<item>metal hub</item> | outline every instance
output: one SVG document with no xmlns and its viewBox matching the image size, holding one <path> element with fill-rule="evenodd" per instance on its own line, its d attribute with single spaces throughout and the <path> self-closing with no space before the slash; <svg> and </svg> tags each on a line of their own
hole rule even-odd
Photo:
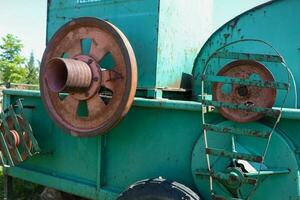
<svg viewBox="0 0 300 200">
<path fill-rule="evenodd" d="M 259 88 L 259 87 L 234 84 L 214 83 L 213 86 L 213 97 L 216 101 L 232 103 L 238 105 L 242 104 L 250 107 L 253 106 L 259 107 L 270 108 L 274 105 L 276 96 L 276 89 L 272 88 Z M 268 82 L 274 82 L 274 79 L 270 71 L 263 65 L 255 61 L 245 60 L 241 60 L 239 61 L 235 61 L 225 66 L 218 74 L 218 76 L 223 76 L 235 78 L 255 80 L 260 80 Z M 233 121 L 240 122 L 246 122 L 255 121 L 259 119 L 265 114 L 257 112 L 253 112 L 246 110 L 235 110 L 227 108 L 222 107 L 218 109 L 224 117 Z"/>
<path fill-rule="evenodd" d="M 57 92 L 70 93 L 75 99 L 80 100 L 86 100 L 97 94 L 101 87 L 101 82 L 102 76 L 101 69 L 97 63 L 96 60 L 89 56 L 85 55 L 78 55 L 72 59 L 58 58 L 54 58 L 49 61 L 46 66 L 47 70 L 46 74 L 46 78 L 49 88 L 53 92 Z"/>
<path fill-rule="evenodd" d="M 43 57 L 40 74 L 40 82 L 42 99 L 50 115 L 55 121 L 61 127 L 69 133 L 75 136 L 85 137 L 104 134 L 119 122 L 127 113 L 133 101 L 135 93 L 137 81 L 137 68 L 134 53 L 128 41 L 121 31 L 108 22 L 93 18 L 79 18 L 68 23 L 57 32 L 49 43 Z M 102 63 L 109 54 L 112 58 L 111 66 L 102 66 Z"/>
<path fill-rule="evenodd" d="M 242 185 L 243 181 L 244 175 L 241 169 L 240 169 L 236 167 L 232 167 L 228 168 L 226 172 L 228 173 L 228 178 L 225 182 L 226 187 L 228 187 L 230 189 L 237 189 Z"/>
</svg>

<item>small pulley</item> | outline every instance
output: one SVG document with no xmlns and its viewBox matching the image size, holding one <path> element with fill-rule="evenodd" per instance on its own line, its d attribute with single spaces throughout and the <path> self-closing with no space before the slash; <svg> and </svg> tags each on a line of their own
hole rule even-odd
<svg viewBox="0 0 300 200">
<path fill-rule="evenodd" d="M 5 167 L 11 167 L 16 165 L 24 161 L 28 158 L 40 152 L 40 149 L 38 145 L 37 141 L 34 136 L 30 125 L 26 119 L 23 113 L 23 106 L 20 99 L 19 99 L 0 114 L 0 121 L 1 119 L 0 128 L 0 155 L 1 165 Z"/>
<path fill-rule="evenodd" d="M 8 149 L 14 164 L 17 164 L 27 159 L 28 155 L 27 150 L 31 151 L 32 149 L 32 142 L 29 137 L 29 133 L 24 131 L 23 130 L 20 136 L 18 132 L 17 132 L 14 126 L 12 117 L 7 117 L 6 119 L 9 131 L 5 131 L 5 128 L 3 123 L 1 124 L 0 129 L 3 134 L 6 145 Z M 21 127 L 25 126 L 24 125 L 24 119 L 19 116 L 18 115 L 17 120 Z M 0 148 L 2 152 L 5 152 L 5 146 L 3 145 L 2 144 Z M 21 138 L 22 136 L 24 141 L 23 140 L 25 146 L 27 147 L 22 146 L 21 142 Z M 23 149 L 18 152 L 17 153 L 17 149 Z M 17 157 L 20 156 L 20 158 Z"/>
<path fill-rule="evenodd" d="M 117 124 L 128 112 L 133 101 L 136 89 L 137 81 L 137 68 L 135 56 L 132 48 L 129 42 L 122 32 L 113 25 L 105 21 L 94 18 L 78 18 L 68 23 L 58 30 L 49 43 L 44 53 L 40 73 L 40 87 L 42 99 L 47 110 L 52 119 L 62 128 L 68 133 L 74 136 L 85 137 L 104 134 Z"/>
<path fill-rule="evenodd" d="M 237 105 L 244 105 L 250 108 L 253 107 L 271 108 L 274 105 L 276 97 L 276 88 L 258 87 L 250 85 L 218 83 L 213 83 L 213 99 L 217 101 L 222 102 L 231 103 Z M 267 83 L 273 83 L 274 81 L 273 75 L 271 73 L 264 65 L 256 61 L 250 60 L 238 60 L 230 63 L 223 68 L 219 71 L 218 76 L 221 76 L 231 78 L 246 79 L 254 81 L 264 81 Z M 224 107 L 220 107 L 219 111 L 224 117 L 233 121 L 240 122 L 246 122 L 255 121 L 263 117 L 265 115 L 261 112 L 253 112 L 246 109 L 241 110 L 237 109 L 232 109 Z"/>
</svg>

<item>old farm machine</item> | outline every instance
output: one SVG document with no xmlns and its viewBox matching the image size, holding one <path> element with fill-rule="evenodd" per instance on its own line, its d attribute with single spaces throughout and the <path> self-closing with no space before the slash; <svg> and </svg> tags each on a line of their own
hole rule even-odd
<svg viewBox="0 0 300 200">
<path fill-rule="evenodd" d="M 4 90 L 4 111 L 1 115 L 0 137 L 1 161 L 4 167 L 6 196 L 10 195 L 11 177 L 22 179 L 89 199 L 140 199 L 255 199 L 259 200 L 270 199 L 284 200 L 299 199 L 300 195 L 299 187 L 300 115 L 298 94 L 300 85 L 300 0 L 279 0 L 266 3 L 244 13 L 225 24 L 208 38 L 207 31 L 211 14 L 206 9 L 210 1 L 194 0 L 187 1 L 147 0 L 48 0 L 47 43 L 40 70 L 40 91 Z"/>
</svg>

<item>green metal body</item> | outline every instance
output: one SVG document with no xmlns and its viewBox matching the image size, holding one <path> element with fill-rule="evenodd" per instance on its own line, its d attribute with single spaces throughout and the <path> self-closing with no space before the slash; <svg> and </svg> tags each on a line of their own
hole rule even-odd
<svg viewBox="0 0 300 200">
<path fill-rule="evenodd" d="M 202 48 L 195 61 L 193 72 L 193 98 L 182 97 L 176 93 L 169 92 L 178 100 L 159 98 L 153 99 L 145 97 L 155 97 L 158 88 L 181 88 L 182 83 L 189 85 L 188 79 L 182 81 L 184 72 L 191 75 L 193 58 L 202 45 L 204 34 L 196 24 L 202 15 L 193 6 L 198 0 L 188 4 L 180 1 L 135 1 L 111 0 L 80 3 L 85 1 L 58 1 L 51 2 L 48 9 L 48 40 L 60 26 L 74 17 L 85 16 L 96 16 L 110 21 L 120 28 L 128 37 L 135 51 L 139 66 L 139 90 L 147 90 L 146 94 L 135 98 L 132 108 L 124 119 L 106 135 L 90 138 L 77 138 L 65 133 L 54 124 L 47 115 L 38 91 L 4 90 L 4 109 L 19 98 L 24 98 L 24 112 L 31 125 L 41 151 L 39 155 L 34 156 L 17 166 L 5 169 L 7 175 L 43 185 L 91 199 L 113 200 L 131 184 L 139 180 L 161 176 L 181 183 L 189 187 L 204 199 L 211 199 L 208 176 L 218 180 L 215 186 L 217 195 L 221 193 L 228 199 L 233 197 L 234 189 L 241 184 L 246 184 L 241 189 L 243 194 L 249 192 L 253 184 L 258 183 L 253 199 L 261 200 L 266 199 L 299 199 L 300 195 L 299 167 L 300 139 L 300 115 L 299 102 L 295 90 L 300 84 L 300 57 L 299 12 L 300 4 L 298 0 L 278 0 L 261 6 L 243 14 L 225 25 L 212 35 Z M 276 82 L 270 83 L 257 80 L 246 80 L 222 78 L 210 76 L 208 82 L 240 83 L 280 89 L 275 108 L 269 109 L 253 107 L 249 110 L 256 112 L 266 112 L 269 116 L 257 122 L 238 124 L 225 119 L 215 111 L 205 110 L 206 125 L 202 121 L 203 103 L 217 107 L 226 106 L 237 109 L 249 109 L 241 105 L 225 104 L 221 102 L 206 101 L 200 102 L 202 70 L 209 57 L 219 48 L 231 42 L 243 39 L 253 39 L 265 41 L 280 52 L 280 56 L 274 54 L 271 48 L 255 44 L 241 43 L 228 49 L 231 51 L 216 54 L 210 72 L 216 72 L 227 63 L 235 59 L 256 59 L 270 67 Z M 264 162 L 261 172 L 250 171 L 242 177 L 240 171 L 228 167 L 231 158 L 250 160 L 256 169 L 254 162 Z M 275 67 L 283 62 L 282 57 L 286 61 L 296 81 L 287 82 L 280 67 Z M 208 173 L 206 166 L 206 154 L 211 154 L 216 172 Z M 273 133 L 268 151 L 264 160 L 260 155 L 271 132 Z M 210 131 L 207 137 L 214 148 L 204 148 L 203 129 Z M 272 132 L 272 117 L 277 117 L 282 109 L 281 119 L 276 129 Z M 290 88 L 284 108 L 281 108 L 284 92 Z M 232 152 L 232 134 L 235 139 L 235 147 Z M 189 28 L 194 32 L 185 39 Z M 176 33 L 177 28 L 184 31 Z M 257 181 L 256 176 L 262 177 Z"/>
<path fill-rule="evenodd" d="M 199 46 L 203 45 L 208 36 L 206 25 L 209 26 L 211 13 L 204 11 L 209 3 L 202 0 L 192 0 L 187 4 L 183 1 L 161 0 L 101 0 L 91 1 L 71 0 L 58 0 L 49 2 L 48 7 L 47 42 L 60 27 L 73 18 L 82 17 L 95 17 L 106 20 L 114 24 L 126 35 L 134 49 L 136 55 L 138 66 L 138 89 L 143 90 L 170 89 L 190 89 L 191 86 L 186 84 L 191 78 L 191 72 L 193 65 L 193 61 L 199 50 Z M 148 96 L 155 96 L 155 93 L 148 92 Z M 147 92 L 141 95 L 147 96 Z"/>
<path fill-rule="evenodd" d="M 200 113 L 200 103 L 164 100 L 151 100 L 140 98 L 136 98 L 133 106 L 124 120 L 109 133 L 102 137 L 86 138 L 76 138 L 65 133 L 54 124 L 47 115 L 40 98 L 39 92 L 27 91 L 11 91 L 5 91 L 5 106 L 19 97 L 24 98 L 23 105 L 30 105 L 35 108 L 25 110 L 29 121 L 41 149 L 41 153 L 27 160 L 19 166 L 7 169 L 8 174 L 13 176 L 75 194 L 94 199 L 113 199 L 123 190 L 136 181 L 147 178 L 161 176 L 172 180 L 176 180 L 193 188 L 193 180 L 190 166 L 192 149 L 201 132 Z"/>
</svg>

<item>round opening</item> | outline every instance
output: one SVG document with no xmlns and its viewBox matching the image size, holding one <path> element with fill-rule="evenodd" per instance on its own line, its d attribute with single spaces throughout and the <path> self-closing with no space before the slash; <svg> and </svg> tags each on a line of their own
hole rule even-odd
<svg viewBox="0 0 300 200">
<path fill-rule="evenodd" d="M 247 96 L 249 92 L 247 86 L 240 86 L 237 88 L 237 92 L 239 96 L 243 97 Z"/>
<path fill-rule="evenodd" d="M 67 80 L 68 76 L 68 72 L 67 67 L 65 63 L 62 59 L 56 58 L 54 58 L 49 61 L 46 66 L 46 78 L 48 83 L 48 87 L 54 92 L 62 92 L 65 87 Z"/>
</svg>

